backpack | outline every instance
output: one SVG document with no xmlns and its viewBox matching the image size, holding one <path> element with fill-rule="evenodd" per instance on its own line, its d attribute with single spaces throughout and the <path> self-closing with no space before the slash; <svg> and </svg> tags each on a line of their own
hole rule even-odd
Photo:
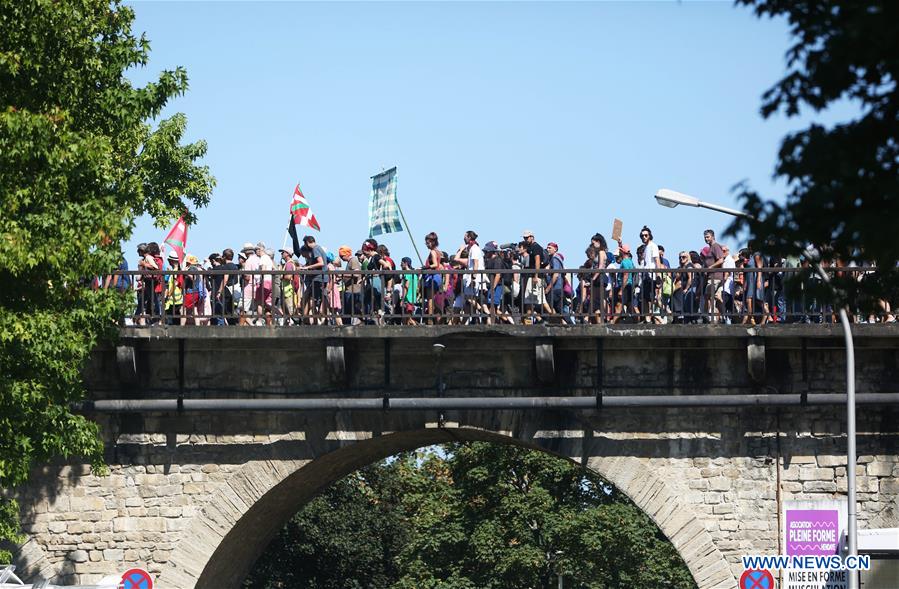
<svg viewBox="0 0 899 589">
<path fill-rule="evenodd" d="M 504 286 L 511 287 L 514 281 L 513 274 L 509 273 L 503 273 L 502 276 L 502 283 Z M 504 270 L 512 270 L 512 265 L 511 260 L 504 257 L 502 259 L 502 266 Z"/>
<path fill-rule="evenodd" d="M 541 268 L 549 268 L 550 261 L 547 257 L 546 252 L 544 248 L 538 244 L 535 244 L 540 251 L 536 252 L 539 256 L 541 260 Z M 530 252 L 530 246 L 529 249 Z"/>
</svg>

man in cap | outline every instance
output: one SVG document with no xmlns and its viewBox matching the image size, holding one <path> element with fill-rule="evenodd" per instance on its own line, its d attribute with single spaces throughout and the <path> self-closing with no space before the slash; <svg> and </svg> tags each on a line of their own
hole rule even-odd
<svg viewBox="0 0 899 589">
<path fill-rule="evenodd" d="M 528 325 L 541 320 L 537 313 L 542 309 L 546 302 L 544 281 L 539 272 L 546 264 L 546 255 L 543 248 L 536 241 L 533 232 L 525 229 L 522 234 L 527 254 L 527 269 L 532 271 L 527 276 L 523 300 L 526 317 L 522 321 Z"/>
<path fill-rule="evenodd" d="M 547 258 L 547 267 L 553 272 L 548 276 L 549 283 L 545 286 L 544 290 L 548 300 L 544 305 L 544 309 L 549 313 L 557 314 L 561 314 L 563 309 L 565 277 L 561 270 L 564 268 L 564 258 L 558 251 L 558 245 L 554 242 L 549 242 L 545 251 Z"/>
<path fill-rule="evenodd" d="M 504 286 L 503 275 L 496 271 L 505 269 L 506 267 L 500 255 L 498 246 L 495 241 L 489 241 L 484 245 L 483 252 L 485 257 L 484 266 L 488 272 L 486 277 L 487 303 L 489 307 L 487 322 L 489 324 L 495 323 L 497 316 L 502 314 L 504 294 Z"/>
<path fill-rule="evenodd" d="M 242 266 L 242 270 L 253 273 L 242 275 L 242 279 L 243 287 L 241 299 L 241 318 L 240 323 L 244 325 L 253 323 L 255 321 L 253 317 L 257 310 L 256 297 L 257 288 L 261 286 L 262 280 L 258 273 L 261 261 L 257 253 L 258 249 L 249 242 L 244 244 L 241 252 L 246 258 Z"/>
<path fill-rule="evenodd" d="M 282 271 L 291 273 L 280 276 L 281 311 L 286 319 L 286 323 L 290 324 L 295 322 L 296 300 L 299 290 L 300 281 L 298 273 L 296 274 L 297 266 L 293 259 L 291 251 L 286 249 L 280 249 L 281 264 L 278 269 Z"/>
<path fill-rule="evenodd" d="M 259 316 L 264 318 L 265 324 L 269 325 L 272 324 L 272 312 L 273 306 L 272 302 L 273 286 L 272 281 L 273 275 L 267 272 L 273 271 L 275 267 L 272 257 L 274 252 L 266 248 L 265 243 L 260 241 L 256 246 L 256 254 L 259 259 L 258 269 L 260 274 L 257 280 L 255 291 L 255 297 L 256 311 Z"/>
<path fill-rule="evenodd" d="M 483 271 L 485 258 L 482 250 L 477 241 L 478 234 L 472 230 L 467 230 L 463 236 L 463 243 L 457 251 L 455 257 L 462 258 L 464 253 L 467 257 L 467 269 L 471 271 Z M 465 300 L 465 308 L 468 313 L 475 315 L 478 308 L 480 296 L 485 284 L 485 278 L 483 272 L 477 272 L 463 275 L 463 292 Z"/>
<path fill-rule="evenodd" d="M 186 254 L 185 259 L 185 268 L 187 272 L 183 277 L 183 290 L 184 296 L 183 303 L 184 325 L 206 324 L 197 317 L 209 316 L 205 310 L 206 292 L 204 279 L 200 272 L 202 268 L 199 260 L 194 254 Z"/>
</svg>

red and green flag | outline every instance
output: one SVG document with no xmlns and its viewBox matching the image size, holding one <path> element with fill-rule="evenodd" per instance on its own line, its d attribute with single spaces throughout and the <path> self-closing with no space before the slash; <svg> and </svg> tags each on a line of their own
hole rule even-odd
<svg viewBox="0 0 899 589">
<path fill-rule="evenodd" d="M 293 223 L 312 228 L 320 231 L 320 227 L 315 217 L 312 213 L 307 200 L 301 190 L 299 184 L 297 184 L 294 193 L 290 208 L 292 217 Z"/>
<path fill-rule="evenodd" d="M 166 237 L 164 243 L 170 246 L 177 253 L 179 261 L 179 265 L 183 265 L 187 238 L 187 227 L 183 217 L 180 217 Z"/>
</svg>

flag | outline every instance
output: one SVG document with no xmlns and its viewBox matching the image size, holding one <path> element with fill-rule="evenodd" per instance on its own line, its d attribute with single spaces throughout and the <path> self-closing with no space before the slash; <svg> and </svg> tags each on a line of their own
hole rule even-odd
<svg viewBox="0 0 899 589">
<path fill-rule="evenodd" d="M 309 227 L 320 232 L 320 227 L 314 215 L 311 211 L 308 203 L 300 188 L 299 183 L 295 187 L 294 194 L 290 209 L 293 223 Z"/>
<path fill-rule="evenodd" d="M 403 230 L 403 226 L 396 194 L 397 182 L 397 168 L 393 167 L 372 177 L 372 185 L 369 210 L 369 219 L 370 237 L 384 233 L 399 232 Z"/>
<path fill-rule="evenodd" d="M 292 247 L 294 255 L 299 256 L 301 255 L 299 239 L 296 229 L 296 226 L 292 215 L 289 220 L 288 231 L 289 234 L 292 239 Z"/>
<path fill-rule="evenodd" d="M 184 251 L 186 247 L 187 235 L 187 228 L 183 216 L 180 217 L 166 237 L 164 243 L 169 245 L 177 253 L 179 261 L 179 265 L 183 265 L 184 255 Z"/>
</svg>

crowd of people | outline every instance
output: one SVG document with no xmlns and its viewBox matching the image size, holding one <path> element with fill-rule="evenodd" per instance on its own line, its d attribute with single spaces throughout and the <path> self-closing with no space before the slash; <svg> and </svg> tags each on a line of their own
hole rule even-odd
<svg viewBox="0 0 899 589">
<path fill-rule="evenodd" d="M 699 251 L 680 251 L 673 265 L 647 226 L 639 232 L 640 245 L 634 250 L 619 239 L 613 248 L 599 232 L 592 236 L 577 267 L 570 267 L 554 241 L 542 246 L 528 229 L 517 243 L 480 242 L 476 231 L 466 231 L 454 254 L 442 249 L 436 232 L 425 235 L 426 256 L 418 266 L 407 256 L 397 264 L 386 246 L 369 237 L 357 250 L 342 244 L 334 255 L 308 234 L 297 249 L 273 251 L 263 243 L 245 243 L 237 254 L 230 248 L 210 254 L 201 262 L 195 255 L 169 253 L 164 260 L 158 242 L 137 245 L 137 270 L 129 273 L 127 263 L 97 284 L 136 292 L 135 324 L 268 324 L 368 324 L 557 323 L 735 323 L 834 322 L 834 309 L 817 303 L 806 284 L 817 279 L 808 270 L 810 260 L 775 259 L 752 247 L 733 251 L 717 241 L 713 230 L 705 230 Z M 889 301 L 877 301 L 877 313 L 854 314 L 857 322 L 895 322 Z M 788 290 L 787 283 L 794 277 L 805 282 Z"/>
</svg>

